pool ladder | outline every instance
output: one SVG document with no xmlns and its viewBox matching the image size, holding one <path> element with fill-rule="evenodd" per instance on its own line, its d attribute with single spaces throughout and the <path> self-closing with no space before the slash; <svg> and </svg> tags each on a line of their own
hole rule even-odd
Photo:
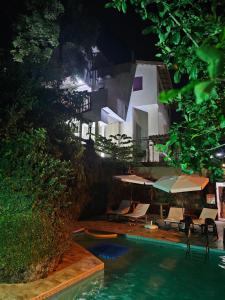
<svg viewBox="0 0 225 300">
<path fill-rule="evenodd" d="M 191 251 L 191 247 L 190 238 L 191 230 L 189 225 L 188 227 L 185 231 L 186 237 L 186 247 L 187 245 L 186 252 L 186 256 L 188 256 L 195 260 L 196 262 L 205 261 L 208 259 L 209 255 L 209 244 L 208 233 L 206 233 L 206 240 L 205 249 L 205 253 L 203 253 L 200 251 Z"/>
</svg>

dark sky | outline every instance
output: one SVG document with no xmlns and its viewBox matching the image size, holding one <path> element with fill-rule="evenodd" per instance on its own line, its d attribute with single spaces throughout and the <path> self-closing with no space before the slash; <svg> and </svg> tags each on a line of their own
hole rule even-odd
<svg viewBox="0 0 225 300">
<path fill-rule="evenodd" d="M 154 54 L 156 53 L 155 45 L 156 39 L 154 36 L 146 36 L 142 34 L 142 30 L 149 24 L 145 22 L 130 8 L 126 14 L 119 12 L 115 9 L 104 8 L 104 4 L 108 2 L 104 0 L 89 0 L 88 6 L 92 14 L 95 14 L 99 21 L 101 26 L 101 29 L 98 41 L 98 46 L 108 59 L 114 63 L 119 63 L 131 61 L 133 51 L 134 58 L 138 60 L 155 60 Z"/>
<path fill-rule="evenodd" d="M 131 61 L 132 57 L 137 60 L 155 60 L 154 55 L 156 52 L 154 44 L 156 39 L 152 36 L 143 36 L 142 31 L 147 25 L 130 7 L 127 14 L 118 12 L 116 9 L 108 9 L 104 7 L 108 0 L 79 0 L 83 3 L 91 17 L 97 18 L 100 24 L 100 32 L 97 44 L 99 48 L 111 63 L 121 63 Z M 0 19 L 1 31 L 0 48 L 5 46 L 9 43 L 11 43 L 12 29 L 12 24 L 15 24 L 18 16 L 17 12 L 21 13 L 23 11 L 25 0 L 17 1 L 19 0 L 11 0 L 7 1 L 4 1 L 4 6 L 0 6 Z"/>
</svg>

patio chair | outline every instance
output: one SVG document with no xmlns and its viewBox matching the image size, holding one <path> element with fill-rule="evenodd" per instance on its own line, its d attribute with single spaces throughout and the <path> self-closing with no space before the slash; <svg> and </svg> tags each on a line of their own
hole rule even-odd
<svg viewBox="0 0 225 300">
<path fill-rule="evenodd" d="M 145 222 L 147 222 L 147 214 L 146 214 L 148 209 L 150 205 L 151 204 L 146 204 L 138 203 L 136 207 L 134 209 L 132 213 L 129 213 L 121 216 L 124 217 L 130 220 L 135 221 L 136 221 L 142 218 L 145 218 Z"/>
<path fill-rule="evenodd" d="M 167 226 L 168 224 L 172 225 L 170 224 L 175 224 L 179 225 L 180 221 L 184 219 L 184 208 L 176 207 L 170 207 L 168 216 L 165 220 L 164 218 L 164 222 Z"/>
<path fill-rule="evenodd" d="M 123 215 L 128 213 L 130 209 L 132 201 L 130 200 L 122 200 L 119 205 L 118 209 L 114 210 L 109 210 L 106 212 L 107 216 L 113 216 L 111 215 L 118 216 Z"/>
<path fill-rule="evenodd" d="M 217 214 L 217 209 L 207 208 L 203 208 L 201 213 L 199 217 L 199 219 L 193 219 L 193 229 L 196 226 L 200 226 L 201 228 L 202 233 L 204 231 L 205 221 L 206 219 L 210 219 L 214 222 L 216 218 Z"/>
<path fill-rule="evenodd" d="M 211 218 L 206 218 L 205 221 L 204 228 L 204 232 L 206 236 L 207 240 L 207 244 L 208 242 L 208 235 L 210 231 L 209 232 L 209 228 L 212 229 L 213 234 L 215 235 L 218 240 L 218 234 L 216 225 L 215 221 Z"/>
</svg>

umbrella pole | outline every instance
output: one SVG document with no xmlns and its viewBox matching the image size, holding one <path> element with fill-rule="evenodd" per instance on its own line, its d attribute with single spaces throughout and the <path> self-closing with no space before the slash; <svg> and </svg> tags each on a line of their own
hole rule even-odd
<svg viewBox="0 0 225 300">
<path fill-rule="evenodd" d="M 183 214 L 183 216 L 185 211 L 184 200 L 183 193 L 181 193 L 182 197 L 182 204 Z"/>
<path fill-rule="evenodd" d="M 132 203 L 133 199 L 133 186 L 130 182 L 131 187 L 131 191 L 130 200 Z"/>
</svg>

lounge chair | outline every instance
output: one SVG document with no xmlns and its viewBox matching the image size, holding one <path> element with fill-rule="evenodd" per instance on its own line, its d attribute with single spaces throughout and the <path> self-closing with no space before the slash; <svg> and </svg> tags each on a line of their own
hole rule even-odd
<svg viewBox="0 0 225 300">
<path fill-rule="evenodd" d="M 199 217 L 199 219 L 194 219 L 192 220 L 193 224 L 193 228 L 195 226 L 200 226 L 203 232 L 203 228 L 205 224 L 205 220 L 208 219 L 213 219 L 211 220 L 215 221 L 217 214 L 217 209 L 205 208 L 203 208 L 201 213 Z"/>
<path fill-rule="evenodd" d="M 180 222 L 180 221 L 184 219 L 184 208 L 176 207 L 170 207 L 168 217 L 165 219 L 164 220 L 165 224 L 177 224 L 177 226 Z"/>
<path fill-rule="evenodd" d="M 130 200 L 122 200 L 119 205 L 118 209 L 114 210 L 108 210 L 106 214 L 108 215 L 106 216 L 115 215 L 113 216 L 118 216 L 126 214 L 129 212 L 131 204 L 132 201 Z"/>
<path fill-rule="evenodd" d="M 137 221 L 139 219 L 144 217 L 145 218 L 145 222 L 147 222 L 147 214 L 146 214 L 148 209 L 150 205 L 151 204 L 146 204 L 138 203 L 136 207 L 134 209 L 132 213 L 129 213 L 122 216 L 123 217 L 127 218 L 128 219 L 133 221 Z"/>
</svg>

